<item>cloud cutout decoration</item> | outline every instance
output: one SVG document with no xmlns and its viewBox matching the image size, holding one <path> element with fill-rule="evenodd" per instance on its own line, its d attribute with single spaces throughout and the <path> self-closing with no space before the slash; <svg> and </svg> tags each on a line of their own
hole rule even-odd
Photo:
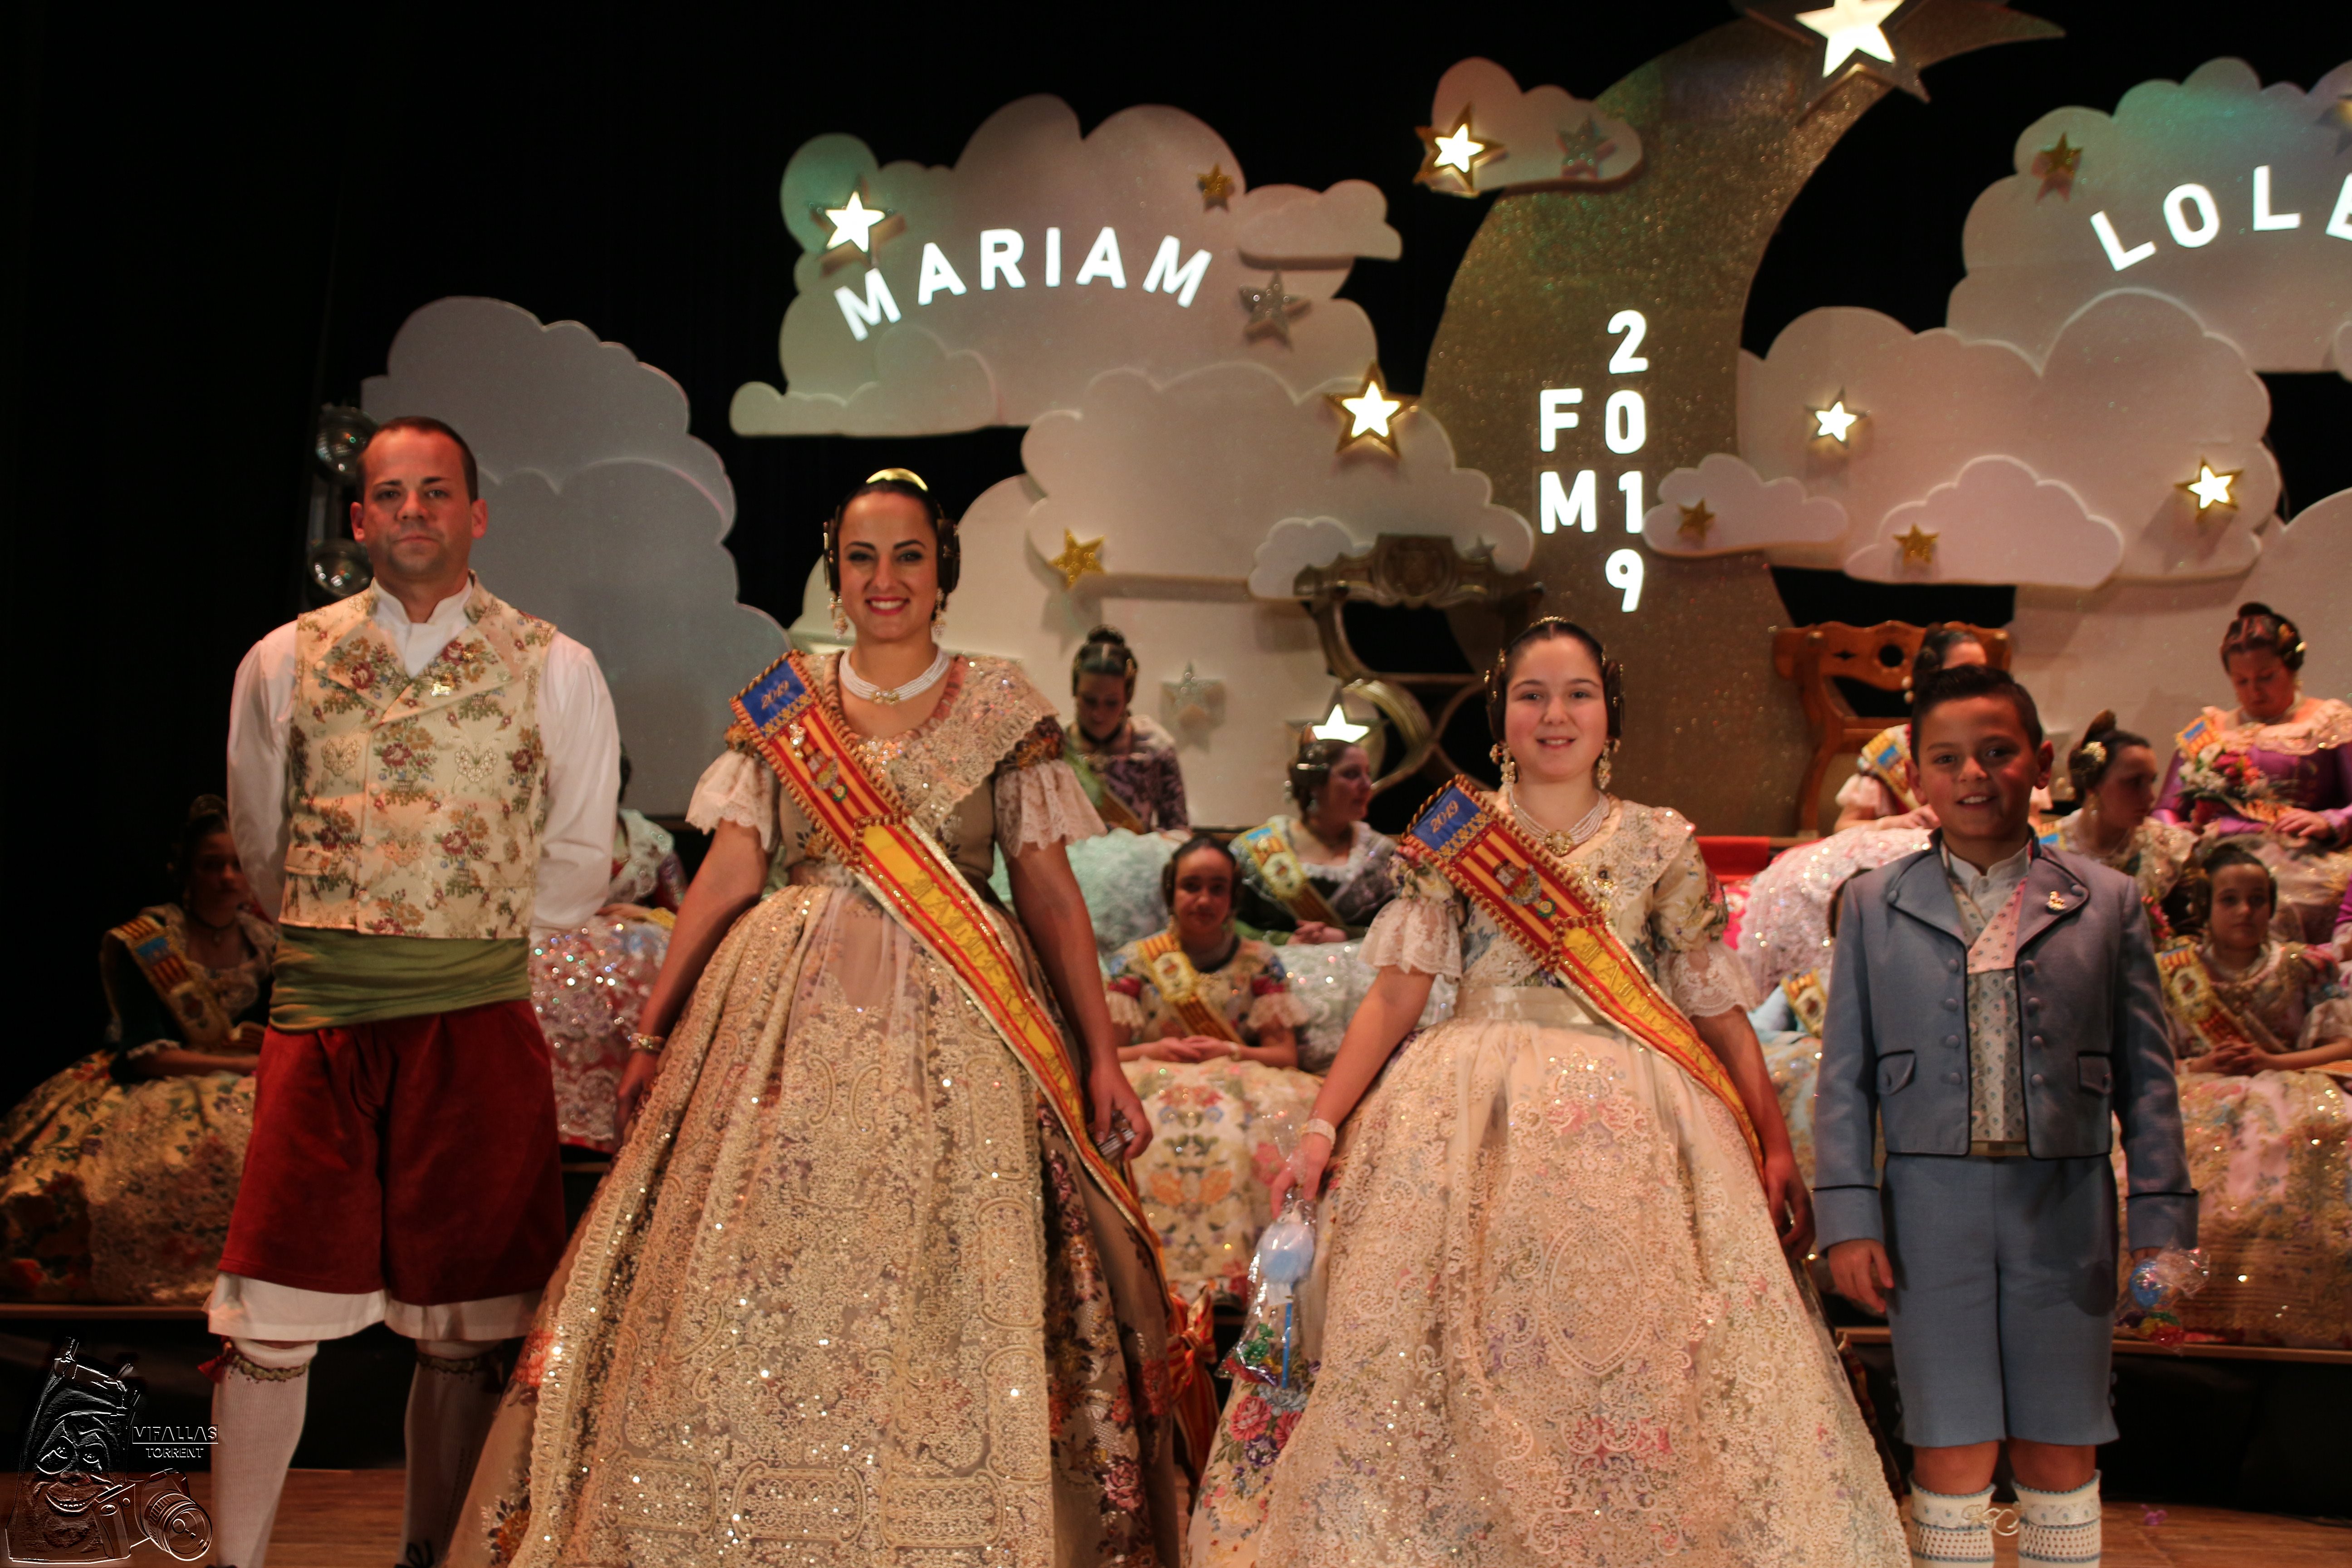
<svg viewBox="0 0 2352 1568">
<path fill-rule="evenodd" d="M 1659 485 L 1660 502 L 1644 514 L 1643 540 L 1654 553 L 1696 558 L 1760 548 L 1829 545 L 1843 540 L 1849 525 L 1845 511 L 1834 499 L 1809 495 L 1801 480 L 1787 476 L 1767 484 L 1747 462 L 1727 453 L 1708 454 L 1696 468 L 1675 468 Z M 1701 519 L 1686 510 L 1704 505 L 1708 515 Z"/>
<path fill-rule="evenodd" d="M 1895 508 L 1879 524 L 1879 537 L 1846 560 L 1843 570 L 1851 576 L 1888 583 L 2015 583 L 2019 561 L 2032 560 L 2032 582 L 2053 587 L 2095 588 L 2112 575 L 2123 554 L 2122 535 L 2112 524 L 2086 514 L 2078 497 L 2063 484 L 2037 479 L 2032 469 L 2012 458 L 1996 456 L 1973 459 L 1952 483 L 1937 486 L 1923 500 Z"/>
<path fill-rule="evenodd" d="M 1105 540 L 1102 567 L 1115 576 L 1241 579 L 1257 570 L 1260 546 L 1281 526 L 1304 518 L 1338 525 L 1363 550 L 1383 533 L 1449 536 L 1465 553 L 1486 549 L 1503 571 L 1523 570 L 1532 554 L 1533 531 L 1518 513 L 1491 503 L 1491 485 L 1483 471 L 1455 467 L 1451 441 L 1433 416 L 1413 410 L 1394 418 L 1400 457 L 1360 449 L 1335 452 L 1339 416 L 1318 391 L 1296 396 L 1272 371 L 1251 363 L 1210 366 L 1161 385 L 1133 371 L 1098 375 L 1078 407 L 1040 416 L 1023 442 L 1024 466 L 1044 496 L 1028 510 L 1024 532 L 1041 560 L 1060 552 L 1064 532 Z"/>
<path fill-rule="evenodd" d="M 689 408 L 684 390 L 663 371 L 640 362 L 625 345 L 603 342 L 579 321 L 543 324 L 530 312 L 506 301 L 480 297 L 449 297 L 422 306 L 403 323 L 388 352 L 386 374 L 365 379 L 362 405 L 378 419 L 415 413 L 440 418 L 464 435 L 482 466 L 505 473 L 530 468 L 560 484 L 588 464 L 627 457 L 664 464 L 687 476 L 709 493 L 730 525 L 736 510 L 732 488 L 717 452 L 688 433 Z"/>
<path fill-rule="evenodd" d="M 738 603 L 734 562 L 723 546 L 735 504 L 723 466 L 710 447 L 687 435 L 688 406 L 675 381 L 573 321 L 543 326 L 527 311 L 497 300 L 449 299 L 419 309 L 394 340 L 387 374 L 364 383 L 363 405 L 376 419 L 417 413 L 446 419 L 475 447 L 490 524 L 472 558 L 488 587 L 520 608 L 551 620 L 593 652 L 614 694 L 622 736 L 635 766 L 629 804 L 653 814 L 682 813 L 701 770 L 722 746 L 728 698 L 782 648 L 782 630 L 764 614 Z"/>
<path fill-rule="evenodd" d="M 2001 339 L 2040 357 L 2065 322 L 2091 300 L 2114 288 L 2147 289 L 2180 301 L 2210 331 L 2236 343 L 2258 371 L 2326 369 L 2330 339 L 2352 305 L 2352 141 L 2322 117 L 2352 89 L 2352 62 L 2336 67 L 2308 94 L 2286 83 L 2265 88 L 2242 60 L 2210 60 L 2182 82 L 2146 81 L 2126 91 L 2112 116 L 2085 107 L 2063 108 L 2041 118 L 2015 143 L 2015 174 L 1993 184 L 1974 203 L 1963 236 L 1968 275 L 1951 295 L 1947 323 L 1966 337 Z M 2049 157 L 2063 137 L 2074 160 L 2070 182 Z"/>
<path fill-rule="evenodd" d="M 779 343 L 787 390 L 752 386 L 738 396 L 744 435 L 853 428 L 855 420 L 886 421 L 896 434 L 1027 424 L 1049 409 L 1075 406 L 1098 373 L 1129 367 L 1163 381 L 1211 363 L 1259 363 L 1299 390 L 1360 371 L 1376 354 L 1373 329 L 1360 306 L 1334 297 L 1357 256 L 1396 257 L 1402 246 L 1376 187 L 1350 180 L 1319 195 L 1287 186 L 1250 192 L 1233 151 L 1211 127 L 1177 109 L 1146 106 L 1119 111 L 1082 137 L 1076 113 L 1057 97 L 1034 96 L 1005 106 L 979 126 L 952 168 L 877 161 L 857 138 L 830 133 L 803 143 L 787 164 L 781 191 L 785 225 L 803 248 Z M 926 363 L 911 349 L 883 350 L 894 325 L 916 325 L 936 340 L 948 362 L 975 354 L 988 375 L 994 404 L 982 410 L 968 372 L 953 395 L 908 382 Z M 1276 269 L 1297 303 L 1282 332 L 1252 327 L 1240 289 L 1265 286 Z M 824 214 L 845 207 L 851 195 L 885 216 L 858 247 Z M 822 425 L 835 402 L 842 423 Z"/>
<path fill-rule="evenodd" d="M 950 354 L 933 333 L 920 327 L 903 322 L 875 335 L 873 358 L 876 377 L 845 397 L 826 393 L 782 392 L 765 383 L 748 383 L 738 388 L 730 405 L 730 424 L 738 434 L 748 436 L 830 434 L 894 436 L 972 428 L 992 422 L 998 402 L 985 362 L 970 350 Z"/>
<path fill-rule="evenodd" d="M 2331 358 L 2339 374 L 2352 381 L 2352 320 L 2347 320 L 2336 332 Z"/>
<path fill-rule="evenodd" d="M 1945 328 L 1916 334 L 1876 311 L 1840 307 L 1811 310 L 1785 328 L 1764 360 L 1742 354 L 1738 422 L 1741 453 L 1762 477 L 1801 479 L 1810 493 L 1839 500 L 1851 522 L 1843 546 L 1773 551 L 1780 563 L 1835 567 L 1878 537 L 1890 512 L 1952 481 L 1978 457 L 2006 456 L 2041 479 L 2065 484 L 2090 516 L 2112 522 L 2125 542 L 2118 574 L 2130 579 L 2225 577 L 2245 571 L 2260 552 L 2253 527 L 2270 515 L 2280 495 L 2276 463 L 2262 438 L 2269 418 L 2269 394 L 2229 340 L 2206 332 L 2180 305 L 2153 294 L 2118 290 L 2094 300 L 2062 328 L 2042 366 L 2004 342 L 1970 342 Z M 2202 510 L 2180 486 L 2197 477 L 2201 464 L 2235 473 L 2229 506 Z M 1839 398 L 1861 417 L 1843 446 L 1821 437 L 1811 413 Z M 2041 552 L 2023 550 L 1990 580 L 2023 584 L 2050 581 Z"/>
<path fill-rule="evenodd" d="M 1592 104 L 1550 84 L 1522 90 L 1510 72 L 1491 60 L 1473 57 L 1456 63 L 1441 77 L 1433 99 L 1431 126 L 1442 132 L 1453 131 L 1467 116 L 1477 140 L 1504 148 L 1503 155 L 1480 163 L 1475 172 L 1477 191 L 1540 184 L 1586 185 L 1616 182 L 1641 166 L 1643 153 L 1641 137 L 1630 125 L 1604 115 Z"/>
<path fill-rule="evenodd" d="M 1352 533 L 1336 519 L 1324 517 L 1312 519 L 1287 518 L 1276 523 L 1257 548 L 1248 580 L 1250 594 L 1260 598 L 1278 599 L 1291 596 L 1299 573 L 1312 567 L 1323 567 L 1362 548 Z"/>
</svg>

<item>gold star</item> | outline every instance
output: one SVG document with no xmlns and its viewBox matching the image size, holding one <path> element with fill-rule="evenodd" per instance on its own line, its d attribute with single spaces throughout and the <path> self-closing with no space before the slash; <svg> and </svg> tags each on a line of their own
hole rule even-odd
<svg viewBox="0 0 2352 1568">
<path fill-rule="evenodd" d="M 1903 564 L 1933 564 L 1936 546 L 1939 534 L 1928 531 L 1915 522 L 1906 533 L 1893 536 L 1901 548 Z"/>
<path fill-rule="evenodd" d="M 2065 199 L 2069 199 L 2083 150 L 2070 145 L 2066 136 L 2063 133 L 2055 144 L 2037 153 L 2031 166 L 2031 173 L 2042 180 L 2036 201 L 2054 191 Z"/>
<path fill-rule="evenodd" d="M 1860 52 L 1892 65 L 1896 57 L 1880 25 L 1901 5 L 1901 0 L 1833 0 L 1830 7 L 1797 13 L 1793 20 L 1825 39 L 1822 76 L 1827 77 L 1853 54 Z"/>
<path fill-rule="evenodd" d="M 1476 173 L 1481 166 L 1505 155 L 1507 150 L 1502 143 L 1477 140 L 1470 129 L 1475 107 L 1465 105 L 1453 132 L 1441 134 L 1435 127 L 1418 127 L 1415 132 L 1424 144 L 1423 162 L 1414 180 L 1444 193 L 1468 196 L 1476 195 Z"/>
<path fill-rule="evenodd" d="M 1809 410 L 1818 422 L 1813 439 L 1832 438 L 1842 446 L 1848 445 L 1851 428 L 1866 416 L 1861 412 L 1848 410 L 1843 402 L 1842 389 L 1836 399 L 1826 408 Z"/>
<path fill-rule="evenodd" d="M 1391 421 L 1412 405 L 1409 400 L 1391 397 L 1388 394 L 1377 362 L 1367 368 L 1361 389 L 1354 395 L 1326 394 L 1326 399 L 1342 415 L 1341 428 L 1336 450 L 1344 451 L 1359 441 L 1370 441 L 1386 449 L 1392 458 L 1400 455 Z"/>
<path fill-rule="evenodd" d="M 2200 516 L 2210 509 L 2216 507 L 2235 510 L 2236 505 L 2231 494 L 2231 485 L 2243 470 L 2215 471 L 2201 457 L 2196 477 L 2175 486 L 2195 497 Z"/>
<path fill-rule="evenodd" d="M 1196 184 L 1202 195 L 1204 212 L 1213 206 L 1230 211 L 1229 199 L 1234 188 L 1234 179 L 1223 172 L 1219 164 L 1213 163 L 1211 170 L 1196 177 Z"/>
<path fill-rule="evenodd" d="M 1243 285 L 1237 292 L 1249 315 L 1244 330 L 1245 339 L 1269 333 L 1280 338 L 1286 346 L 1291 345 L 1290 320 L 1308 309 L 1309 300 L 1285 291 L 1282 275 L 1278 270 L 1272 273 L 1265 289 Z"/>
<path fill-rule="evenodd" d="M 1102 563 L 1104 540 L 1100 538 L 1081 542 L 1066 527 L 1064 549 L 1057 556 L 1048 559 L 1047 563 L 1063 576 L 1066 591 L 1075 589 L 1082 578 L 1089 574 L 1106 574 Z"/>
<path fill-rule="evenodd" d="M 2347 146 L 2352 146 L 2352 91 L 2339 96 L 2322 114 L 2319 124 L 2335 126 L 2337 133 L 2336 152 L 2340 153 Z"/>
<path fill-rule="evenodd" d="M 854 245 L 859 251 L 870 253 L 871 230 L 887 216 L 883 210 L 864 206 L 859 191 L 853 190 L 844 207 L 823 210 L 823 217 L 834 226 L 827 243 L 828 250 L 847 244 Z"/>
<path fill-rule="evenodd" d="M 1349 718 L 1340 700 L 1336 699 L 1328 717 L 1320 723 L 1310 726 L 1308 732 L 1316 739 L 1339 740 L 1349 744 L 1355 744 L 1370 732 L 1370 726 L 1354 723 Z"/>
<path fill-rule="evenodd" d="M 1560 172 L 1563 177 L 1578 175 L 1580 171 L 1584 178 L 1598 179 L 1601 177 L 1601 166 L 1606 158 L 1615 151 L 1615 142 L 1601 132 L 1594 119 L 1589 115 L 1579 131 L 1572 132 L 1562 131 L 1558 137 L 1564 155 Z"/>
<path fill-rule="evenodd" d="M 1682 519 L 1677 531 L 1679 534 L 1703 545 L 1716 518 L 1703 498 L 1695 505 L 1680 507 Z"/>
</svg>

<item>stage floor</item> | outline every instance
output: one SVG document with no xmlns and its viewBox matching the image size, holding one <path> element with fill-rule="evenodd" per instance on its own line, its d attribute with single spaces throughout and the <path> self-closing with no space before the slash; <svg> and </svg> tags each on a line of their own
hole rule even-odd
<svg viewBox="0 0 2352 1568">
<path fill-rule="evenodd" d="M 2279 1517 L 2189 1506 L 2167 1508 L 2160 1521 L 2151 1524 L 2152 1506 L 2121 1501 L 2105 1506 L 2105 1568 L 2241 1568 L 2257 1562 L 2266 1568 L 2339 1568 L 2352 1563 L 2352 1530 Z M 289 1479 L 269 1556 L 270 1568 L 378 1568 L 398 1558 L 403 1477 L 397 1469 L 344 1471 L 297 1470 Z M 198 1500 L 208 1500 L 209 1475 L 191 1477 Z M 2013 1542 L 2002 1542 L 1998 1560 L 2004 1567 L 2016 1562 Z M 168 1563 L 163 1554 L 151 1548 L 141 1552 L 140 1563 Z"/>
</svg>

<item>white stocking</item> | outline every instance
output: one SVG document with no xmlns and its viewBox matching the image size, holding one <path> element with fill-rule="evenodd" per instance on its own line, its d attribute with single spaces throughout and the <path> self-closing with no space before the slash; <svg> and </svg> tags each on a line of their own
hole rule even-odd
<svg viewBox="0 0 2352 1568">
<path fill-rule="evenodd" d="M 416 1362 L 406 1415 L 406 1480 L 404 1521 L 404 1568 L 432 1568 L 445 1560 L 487 1431 L 498 1408 L 502 1386 L 497 1355 L 498 1342 L 436 1341 L 415 1341 Z"/>
<path fill-rule="evenodd" d="M 302 1431 L 306 1411 L 309 1366 L 318 1349 L 316 1342 L 278 1346 L 242 1337 L 229 1342 L 212 1369 L 217 1378 L 213 1405 L 212 1506 L 215 1563 L 237 1568 L 262 1568 L 289 1465 Z"/>
<path fill-rule="evenodd" d="M 2019 1555 L 2020 1568 L 2097 1568 L 2104 1554 L 2099 1478 L 2096 1473 L 2084 1485 L 2065 1492 L 2046 1492 L 2018 1485 L 2020 1520 Z"/>
<path fill-rule="evenodd" d="M 1991 1521 L 1997 1511 L 1991 1506 L 1991 1487 L 1971 1495 L 1944 1495 L 1922 1489 L 1915 1479 L 1910 1495 L 1909 1540 L 1914 1568 L 1987 1568 L 1994 1563 Z"/>
</svg>

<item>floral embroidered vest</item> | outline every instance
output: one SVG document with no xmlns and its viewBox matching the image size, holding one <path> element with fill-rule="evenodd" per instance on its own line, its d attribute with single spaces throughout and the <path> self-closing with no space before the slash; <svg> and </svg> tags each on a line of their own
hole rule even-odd
<svg viewBox="0 0 2352 1568">
<path fill-rule="evenodd" d="M 373 587 L 299 618 L 288 768 L 289 839 L 285 864 L 284 924 L 381 934 L 453 939 L 523 938 L 529 931 L 548 804 L 546 762 L 538 723 L 539 689 L 554 627 L 497 599 L 475 581 L 466 609 L 468 624 L 413 679 L 374 616 L 379 591 Z"/>
</svg>

